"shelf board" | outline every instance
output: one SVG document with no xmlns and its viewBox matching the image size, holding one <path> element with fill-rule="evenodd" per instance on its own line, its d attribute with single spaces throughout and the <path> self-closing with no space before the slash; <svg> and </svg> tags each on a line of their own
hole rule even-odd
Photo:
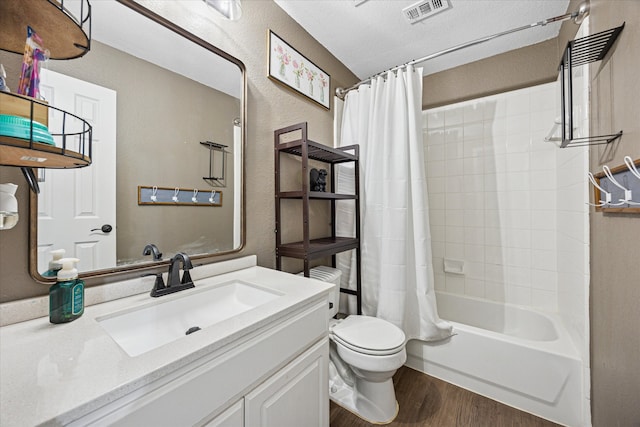
<svg viewBox="0 0 640 427">
<path fill-rule="evenodd" d="M 575 67 L 601 60 L 605 57 L 611 47 L 623 29 L 625 25 L 624 23 L 620 26 L 597 33 L 568 42 L 568 43 L 560 65 L 567 65 L 568 59 L 566 53 L 567 51 L 571 53 L 570 62 L 572 67 Z"/>
<path fill-rule="evenodd" d="M 355 238 L 337 237 L 328 237 L 326 238 L 314 239 L 310 240 L 308 251 L 305 251 L 304 245 L 302 241 L 284 244 L 281 244 L 277 250 L 278 256 L 283 256 L 301 259 L 311 259 L 324 257 L 348 250 L 355 249 L 359 246 L 359 240 Z"/>
<path fill-rule="evenodd" d="M 77 168 L 87 166 L 91 164 L 91 157 L 69 150 L 65 150 L 51 145 L 34 142 L 31 145 L 29 141 L 21 139 L 4 136 L 0 136 L 0 165 L 9 166 L 44 168 Z"/>
<path fill-rule="evenodd" d="M 341 200 L 354 200 L 359 197 L 356 195 L 342 194 L 326 192 L 309 191 L 309 199 L 318 199 Z M 281 192 L 276 195 L 282 199 L 302 199 L 304 195 L 303 191 L 289 191 L 287 192 Z"/>
<path fill-rule="evenodd" d="M 320 161 L 332 164 L 353 161 L 357 161 L 359 157 L 355 154 L 351 154 L 340 149 L 336 149 L 307 139 L 307 154 L 309 159 Z M 282 143 L 277 146 L 277 149 L 286 153 L 298 156 L 302 156 L 302 150 L 303 140 L 296 140 L 290 142 Z"/>
<path fill-rule="evenodd" d="M 90 28 L 90 21 L 89 6 L 87 0 L 82 0 L 83 14 L 79 21 L 64 10 L 60 2 L 53 0 L 32 0 L 26 1 L 20 0 L 6 1 L 2 0 L 0 4 L 0 25 L 3 35 L 0 49 L 19 54 L 24 52 L 28 24 L 42 38 L 44 47 L 50 51 L 50 59 L 70 59 L 80 57 L 87 53 L 90 47 L 89 38 L 83 28 L 84 24 Z"/>
</svg>

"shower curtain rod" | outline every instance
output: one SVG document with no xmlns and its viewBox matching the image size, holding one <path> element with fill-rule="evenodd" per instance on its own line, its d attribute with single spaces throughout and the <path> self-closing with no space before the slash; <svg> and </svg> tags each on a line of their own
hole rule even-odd
<svg viewBox="0 0 640 427">
<path fill-rule="evenodd" d="M 577 11 L 554 17 L 491 35 L 478 39 L 457 45 L 421 58 L 415 59 L 401 65 L 396 66 L 382 72 L 376 74 L 345 89 L 341 88 L 336 88 L 336 95 L 340 98 L 344 98 L 345 94 L 365 83 L 371 82 L 375 78 L 386 73 L 395 71 L 407 66 L 419 63 L 450 53 L 469 47 L 477 45 L 508 34 L 539 26 L 544 26 L 550 23 L 572 19 L 576 24 L 580 24 L 584 18 L 589 14 L 589 6 L 587 2 L 582 2 Z"/>
</svg>

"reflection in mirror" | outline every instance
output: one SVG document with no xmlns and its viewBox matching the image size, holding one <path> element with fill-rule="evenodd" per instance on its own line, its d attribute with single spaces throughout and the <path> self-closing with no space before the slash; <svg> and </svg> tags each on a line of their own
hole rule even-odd
<svg viewBox="0 0 640 427">
<path fill-rule="evenodd" d="M 144 263 L 158 262 L 142 251 L 148 243 L 156 244 L 166 261 L 178 251 L 197 257 L 239 250 L 242 245 L 242 170 L 244 91 L 244 67 L 240 62 L 129 1 L 104 1 L 92 2 L 92 39 L 90 52 L 82 58 L 71 61 L 49 61 L 43 70 L 41 82 L 42 91 L 50 103 L 87 119 L 93 126 L 93 163 L 89 167 L 71 170 L 40 170 L 40 195 L 32 197 L 32 212 L 37 212 L 37 241 L 31 237 L 31 269 L 36 278 L 47 270 L 51 250 L 66 249 L 66 255 L 80 258 L 78 270 L 86 276 L 140 267 Z M 160 199 L 168 189 L 175 198 Z M 61 119 L 51 114 L 50 123 Z"/>
</svg>

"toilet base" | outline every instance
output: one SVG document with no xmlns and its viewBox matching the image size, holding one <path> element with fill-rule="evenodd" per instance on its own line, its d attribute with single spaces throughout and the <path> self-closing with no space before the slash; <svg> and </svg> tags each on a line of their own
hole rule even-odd
<svg viewBox="0 0 640 427">
<path fill-rule="evenodd" d="M 329 396 L 332 401 L 362 419 L 370 423 L 382 425 L 390 423 L 398 416 L 399 406 L 395 398 L 395 394 L 392 379 L 387 380 L 382 382 L 362 384 L 361 379 L 356 379 L 354 386 L 350 386 L 343 381 L 332 362 L 329 363 Z M 358 392 L 358 386 L 361 389 L 366 388 L 371 397 L 379 397 L 391 393 L 393 401 L 386 401 L 381 405 L 369 399 L 361 393 Z"/>
</svg>

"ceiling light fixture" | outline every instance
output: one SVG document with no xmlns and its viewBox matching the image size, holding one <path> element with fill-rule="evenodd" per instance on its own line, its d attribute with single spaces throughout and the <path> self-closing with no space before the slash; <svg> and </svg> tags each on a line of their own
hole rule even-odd
<svg viewBox="0 0 640 427">
<path fill-rule="evenodd" d="M 211 7 L 217 11 L 226 18 L 230 20 L 239 20 L 242 14 L 241 0 L 203 0 L 207 5 Z"/>
</svg>

